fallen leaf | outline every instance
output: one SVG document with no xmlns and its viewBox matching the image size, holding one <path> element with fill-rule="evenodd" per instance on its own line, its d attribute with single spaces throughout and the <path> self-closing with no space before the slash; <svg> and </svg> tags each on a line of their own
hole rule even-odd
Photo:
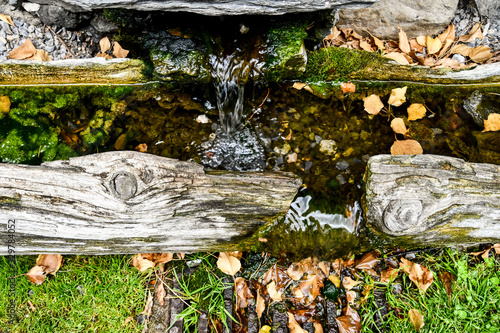
<svg viewBox="0 0 500 333">
<path fill-rule="evenodd" d="M 166 292 L 164 288 L 163 282 L 160 281 L 160 283 L 158 283 L 156 290 L 156 294 L 157 300 L 159 305 L 162 306 L 164 305 L 164 299 L 166 295 Z"/>
<path fill-rule="evenodd" d="M 147 150 L 148 148 L 146 143 L 142 143 L 135 147 L 136 150 L 140 152 L 147 152 Z"/>
<path fill-rule="evenodd" d="M 400 266 L 410 279 L 410 280 L 414 282 L 421 291 L 425 293 L 428 287 L 432 284 L 433 280 L 433 276 L 432 272 L 425 267 L 419 264 L 410 261 L 405 259 L 406 258 L 401 258 L 401 262 Z"/>
<path fill-rule="evenodd" d="M 423 36 L 418 36 L 416 39 L 417 43 L 422 46 L 425 47 L 426 45 L 426 36 L 421 35 Z"/>
<path fill-rule="evenodd" d="M 409 65 L 409 62 L 403 54 L 396 52 L 391 52 L 386 54 L 385 53 L 384 57 L 391 59 L 402 65 Z"/>
<path fill-rule="evenodd" d="M 340 282 L 341 284 L 340 278 L 336 275 L 329 275 L 328 278 L 329 282 L 330 280 L 338 289 L 340 286 Z"/>
<path fill-rule="evenodd" d="M 401 118 L 396 118 L 392 120 L 390 125 L 394 132 L 398 134 L 405 134 L 407 133 L 407 129 L 403 119 Z"/>
<path fill-rule="evenodd" d="M 444 32 L 438 35 L 439 40 L 443 43 L 447 40 L 455 41 L 455 28 L 453 23 L 451 23 Z"/>
<path fill-rule="evenodd" d="M 379 39 L 376 37 L 372 36 L 372 38 L 374 42 L 375 45 L 377 46 L 378 50 L 382 50 L 381 51 L 385 49 L 384 43 Z"/>
<path fill-rule="evenodd" d="M 423 51 L 423 47 L 426 45 L 420 45 L 417 40 L 416 38 L 413 38 L 409 40 L 411 50 L 422 53 Z M 424 43 L 425 41 L 425 36 L 424 38 Z"/>
<path fill-rule="evenodd" d="M 300 90 L 304 88 L 304 87 L 308 85 L 306 83 L 296 82 L 291 86 L 294 88 L 298 90 Z"/>
<path fill-rule="evenodd" d="M 346 292 L 346 298 L 349 304 L 353 305 L 357 295 L 358 294 L 354 291 L 351 290 Z"/>
<path fill-rule="evenodd" d="M 414 140 L 409 139 L 407 140 L 401 140 L 395 141 L 390 150 L 392 156 L 393 155 L 404 155 L 423 154 L 423 150 L 421 146 L 418 142 Z"/>
<path fill-rule="evenodd" d="M 441 49 L 442 45 L 442 44 L 438 37 L 434 38 L 431 38 L 428 34 L 426 37 L 426 41 L 427 53 L 430 54 L 434 54 L 438 52 Z"/>
<path fill-rule="evenodd" d="M 271 333 L 271 328 L 272 330 L 271 326 L 267 325 L 264 325 L 259 331 L 258 333 Z"/>
<path fill-rule="evenodd" d="M 148 291 L 148 296 L 144 310 L 141 313 L 145 315 L 146 315 L 147 318 L 149 318 L 152 312 L 153 300 L 153 296 L 149 290 Z"/>
<path fill-rule="evenodd" d="M 364 51 L 372 52 L 374 51 L 370 44 L 367 41 L 363 40 L 361 42 L 360 40 L 360 45 L 361 49 L 366 50 Z"/>
<path fill-rule="evenodd" d="M 418 310 L 414 309 L 410 309 L 408 314 L 410 321 L 413 325 L 416 330 L 420 331 L 420 330 L 424 325 L 424 320 L 423 316 Z"/>
<path fill-rule="evenodd" d="M 472 42 L 478 39 L 482 40 L 484 37 L 481 30 L 481 23 L 479 22 L 473 26 L 469 32 L 469 34 L 465 35 L 459 37 L 459 41 L 465 43 Z"/>
<path fill-rule="evenodd" d="M 314 333 L 323 333 L 323 329 L 322 325 L 318 322 L 315 321 L 313 325 L 314 329 Z"/>
<path fill-rule="evenodd" d="M 304 295 L 301 290 L 300 287 L 295 287 L 292 292 L 293 292 L 293 294 L 295 298 L 299 298 L 299 299 L 304 297 Z"/>
<path fill-rule="evenodd" d="M 288 314 L 288 324 L 289 332 L 292 333 L 306 333 L 308 332 L 303 329 L 301 327 L 297 322 L 293 314 L 289 312 L 287 312 Z"/>
<path fill-rule="evenodd" d="M 128 323 L 134 319 L 134 316 L 131 316 L 127 317 L 122 325 L 123 326 L 127 325 Z"/>
<path fill-rule="evenodd" d="M 115 41 L 113 44 L 113 55 L 117 58 L 126 58 L 129 52 L 129 50 L 126 50 L 121 47 L 118 42 Z"/>
<path fill-rule="evenodd" d="M 320 295 L 320 288 L 324 287 L 323 286 L 323 283 L 319 280 L 317 275 L 311 275 L 305 280 L 300 281 L 299 283 L 299 287 L 305 297 L 310 296 L 314 299 L 319 295 Z"/>
<path fill-rule="evenodd" d="M 288 267 L 287 272 L 288 276 L 293 280 L 296 281 L 300 280 L 304 273 L 303 265 L 300 263 L 295 263 L 293 264 L 292 264 Z"/>
<path fill-rule="evenodd" d="M 492 57 L 492 54 L 490 48 L 485 46 L 477 46 L 472 49 L 469 55 L 470 59 L 476 63 L 482 63 L 488 60 Z"/>
<path fill-rule="evenodd" d="M 331 266 L 330 262 L 325 262 L 323 261 L 318 264 L 318 268 L 326 275 L 324 276 L 329 276 L 330 274 L 330 266 Z"/>
<path fill-rule="evenodd" d="M 120 135 L 115 142 L 114 146 L 116 150 L 121 150 L 125 149 L 127 141 L 127 135 L 128 134 L 124 133 Z"/>
<path fill-rule="evenodd" d="M 151 260 L 147 259 L 144 259 L 141 254 L 137 254 L 132 257 L 132 265 L 141 272 L 143 272 L 150 268 L 154 268 L 155 264 Z"/>
<path fill-rule="evenodd" d="M 381 260 L 376 257 L 376 253 L 375 251 L 372 251 L 365 253 L 359 261 L 357 261 L 355 268 L 363 270 L 370 269 L 374 268 L 380 261 Z M 398 119 L 402 119 L 400 118 L 395 118 Z M 391 122 L 391 126 L 392 128 L 392 124 Z"/>
<path fill-rule="evenodd" d="M 112 59 L 113 57 L 106 53 L 101 53 L 103 52 L 99 53 L 95 56 L 98 57 L 103 57 L 107 60 Z"/>
<path fill-rule="evenodd" d="M 348 305 L 345 312 L 345 315 L 335 318 L 339 329 L 339 333 L 359 333 L 361 330 L 361 320 L 359 314 L 353 309 Z"/>
<path fill-rule="evenodd" d="M 403 52 L 408 53 L 411 51 L 410 46 L 407 35 L 399 26 L 399 47 Z"/>
<path fill-rule="evenodd" d="M 343 279 L 342 283 L 343 287 L 347 290 L 351 290 L 354 287 L 363 282 L 359 281 L 356 281 L 351 278 L 347 276 L 346 275 Z"/>
<path fill-rule="evenodd" d="M 466 57 L 469 56 L 470 52 L 472 51 L 472 47 L 470 47 L 464 44 L 457 44 L 450 48 L 450 54 L 458 54 L 462 55 Z"/>
<path fill-rule="evenodd" d="M 488 118 L 484 120 L 484 132 L 491 131 L 499 131 L 500 129 L 500 114 L 496 113 L 490 113 L 488 116 Z"/>
<path fill-rule="evenodd" d="M 388 267 L 387 269 L 382 271 L 381 273 L 380 280 L 381 283 L 388 283 L 395 279 L 398 276 L 399 270 L 393 269 L 392 267 Z"/>
<path fill-rule="evenodd" d="M 500 243 L 495 243 L 497 244 L 494 244 L 492 248 L 495 250 L 495 254 L 499 254 L 500 252 Z"/>
<path fill-rule="evenodd" d="M 263 297 L 260 294 L 259 290 L 257 290 L 256 308 L 256 312 L 258 316 L 259 320 L 260 319 L 265 309 L 265 301 Z"/>
<path fill-rule="evenodd" d="M 454 41 L 450 39 L 446 39 L 443 46 L 439 52 L 438 54 L 438 58 L 440 58 L 444 56 L 448 51 L 452 45 L 453 45 Z"/>
<path fill-rule="evenodd" d="M 352 82 L 349 82 L 345 83 L 341 83 L 341 86 L 340 84 L 343 93 L 345 94 L 348 93 L 355 92 L 356 88 L 355 84 L 351 83 Z"/>
<path fill-rule="evenodd" d="M 26 275 L 31 282 L 37 285 L 39 285 L 44 282 L 46 274 L 45 270 L 44 272 L 44 267 L 40 266 L 35 266 L 30 269 Z"/>
<path fill-rule="evenodd" d="M 62 264 L 62 256 L 58 254 L 40 254 L 37 259 L 35 266 L 30 269 L 26 275 L 31 282 L 38 285 L 44 282 L 46 275 L 49 274 L 55 275 L 58 270 Z"/>
<path fill-rule="evenodd" d="M 445 58 L 438 60 L 434 65 L 435 67 L 433 68 L 445 67 L 454 69 L 458 69 L 462 67 L 462 64 L 457 60 L 449 58 Z"/>
<path fill-rule="evenodd" d="M 35 53 L 37 51 L 36 49 L 29 38 L 20 46 L 10 51 L 8 56 L 10 59 L 21 60 L 32 57 Z"/>
<path fill-rule="evenodd" d="M 276 290 L 276 283 L 273 281 L 271 281 L 266 287 L 271 298 L 275 301 L 282 301 L 281 293 Z"/>
<path fill-rule="evenodd" d="M 363 99 L 364 103 L 364 110 L 370 114 L 375 115 L 376 115 L 381 111 L 384 106 L 379 96 L 374 94 L 371 95 Z"/>
<path fill-rule="evenodd" d="M 13 21 L 11 17 L 8 15 L 4 14 L 0 14 L 0 20 L 1 20 L 13 26 L 15 26 Z"/>
<path fill-rule="evenodd" d="M 234 286 L 236 297 L 236 310 L 240 308 L 246 308 L 248 305 L 248 300 L 253 298 L 253 296 L 251 292 L 245 279 L 241 277 L 237 277 L 234 282 Z"/>
<path fill-rule="evenodd" d="M 233 256 L 228 253 L 223 252 L 219 252 L 219 257 L 217 263 L 218 268 L 224 273 L 233 276 L 240 270 L 241 266 L 240 260 Z"/>
<path fill-rule="evenodd" d="M 445 272 L 441 274 L 440 275 L 439 277 L 441 281 L 442 281 L 447 293 L 449 299 L 452 293 L 452 283 L 455 279 L 455 276 L 452 274 L 448 272 Z"/>
<path fill-rule="evenodd" d="M 11 104 L 9 96 L 3 95 L 1 96 L 0 97 L 0 112 L 6 114 L 4 113 L 8 113 L 10 110 Z"/>
<path fill-rule="evenodd" d="M 426 113 L 426 109 L 424 105 L 419 103 L 414 103 L 409 106 L 407 110 L 408 114 L 408 120 L 413 121 L 411 120 L 416 120 L 420 119 L 424 117 Z"/>
<path fill-rule="evenodd" d="M 105 53 L 106 52 L 111 48 L 111 44 L 109 39 L 107 38 L 109 37 L 104 37 L 99 41 L 99 45 L 100 47 L 101 53 Z"/>
<path fill-rule="evenodd" d="M 398 106 L 402 105 L 406 100 L 406 99 L 405 95 L 407 90 L 407 86 L 404 86 L 406 87 L 392 89 L 391 92 L 388 102 L 389 104 L 397 107 Z"/>
</svg>

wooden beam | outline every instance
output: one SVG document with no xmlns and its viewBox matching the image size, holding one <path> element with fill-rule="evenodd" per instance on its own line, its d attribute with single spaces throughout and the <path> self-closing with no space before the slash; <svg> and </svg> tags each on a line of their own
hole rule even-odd
<svg viewBox="0 0 500 333">
<path fill-rule="evenodd" d="M 36 166 L 0 164 L 0 212 L 2 228 L 0 254 L 8 254 L 8 239 L 15 240 L 15 254 L 59 253 L 64 254 L 98 254 L 156 252 L 184 252 L 234 249 L 236 243 L 252 234 L 267 221 L 285 214 L 301 183 L 296 176 L 286 173 L 273 173 L 205 172 L 200 165 L 133 151 L 117 151 L 72 158 L 66 161 L 55 161 Z"/>
<path fill-rule="evenodd" d="M 469 163 L 457 158 L 433 155 L 418 155 L 406 156 L 376 155 L 369 160 L 366 173 L 366 189 L 364 207 L 368 223 L 391 238 L 402 237 L 408 245 L 413 244 L 421 246 L 460 244 L 494 241 L 500 240 L 500 166 L 491 164 Z"/>
</svg>

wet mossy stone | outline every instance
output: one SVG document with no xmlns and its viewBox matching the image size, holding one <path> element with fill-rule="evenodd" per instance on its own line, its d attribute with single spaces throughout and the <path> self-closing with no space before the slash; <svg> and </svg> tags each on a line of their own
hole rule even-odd
<svg viewBox="0 0 500 333">
<path fill-rule="evenodd" d="M 487 163 L 500 164 L 500 134 L 497 132 L 479 132 L 475 131 L 472 133 L 476 139 L 479 152 L 479 157 L 482 162 Z"/>
</svg>

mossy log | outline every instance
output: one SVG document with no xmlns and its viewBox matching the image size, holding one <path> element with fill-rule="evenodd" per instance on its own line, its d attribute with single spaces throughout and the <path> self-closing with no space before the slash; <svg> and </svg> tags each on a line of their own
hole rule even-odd
<svg viewBox="0 0 500 333">
<path fill-rule="evenodd" d="M 8 253 L 8 244 L 14 245 L 16 254 L 56 253 L 65 254 L 98 254 L 160 252 L 187 252 L 234 249 L 238 243 L 256 232 L 260 226 L 285 214 L 301 183 L 296 176 L 286 173 L 273 173 L 205 172 L 200 165 L 133 151 L 119 151 L 102 153 L 61 161 L 47 162 L 39 166 L 0 164 L 0 212 L 2 228 L 0 239 L 5 246 L 1 247 L 0 256 Z"/>
<path fill-rule="evenodd" d="M 146 67 L 142 61 L 135 59 L 113 59 L 107 60 L 101 57 L 97 58 L 85 59 L 73 59 L 44 62 L 31 60 L 16 60 L 0 61 L 0 84 L 7 85 L 61 84 L 117 84 L 138 83 L 147 81 L 144 73 Z"/>
<path fill-rule="evenodd" d="M 457 158 L 433 155 L 418 155 L 406 156 L 376 155 L 369 160 L 366 175 L 365 212 L 368 223 L 383 233 L 392 243 L 399 238 L 402 245 L 411 246 L 424 246 L 480 243 L 500 240 L 500 165 L 477 163 L 469 163 Z"/>
</svg>

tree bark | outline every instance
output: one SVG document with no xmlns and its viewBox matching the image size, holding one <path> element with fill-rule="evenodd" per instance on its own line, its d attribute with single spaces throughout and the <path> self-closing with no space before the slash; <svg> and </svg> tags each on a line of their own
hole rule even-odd
<svg viewBox="0 0 500 333">
<path fill-rule="evenodd" d="M 366 175 L 366 188 L 364 207 L 368 224 L 391 237 L 402 237 L 407 245 L 416 244 L 422 246 L 460 244 L 486 242 L 500 239 L 500 166 L 491 164 L 469 163 L 457 158 L 433 155 L 402 155 L 398 156 L 384 155 L 376 155 L 369 160 Z"/>
<path fill-rule="evenodd" d="M 65 254 L 98 254 L 156 252 L 186 252 L 234 249 L 239 241 L 253 234 L 263 224 L 285 214 L 301 183 L 296 176 L 285 173 L 270 173 L 204 172 L 200 165 L 133 151 L 116 151 L 45 163 L 39 166 L 0 164 L 0 212 L 2 228 L 0 254 L 8 254 L 8 241 L 14 244 L 16 254 L 56 253 Z"/>
</svg>

